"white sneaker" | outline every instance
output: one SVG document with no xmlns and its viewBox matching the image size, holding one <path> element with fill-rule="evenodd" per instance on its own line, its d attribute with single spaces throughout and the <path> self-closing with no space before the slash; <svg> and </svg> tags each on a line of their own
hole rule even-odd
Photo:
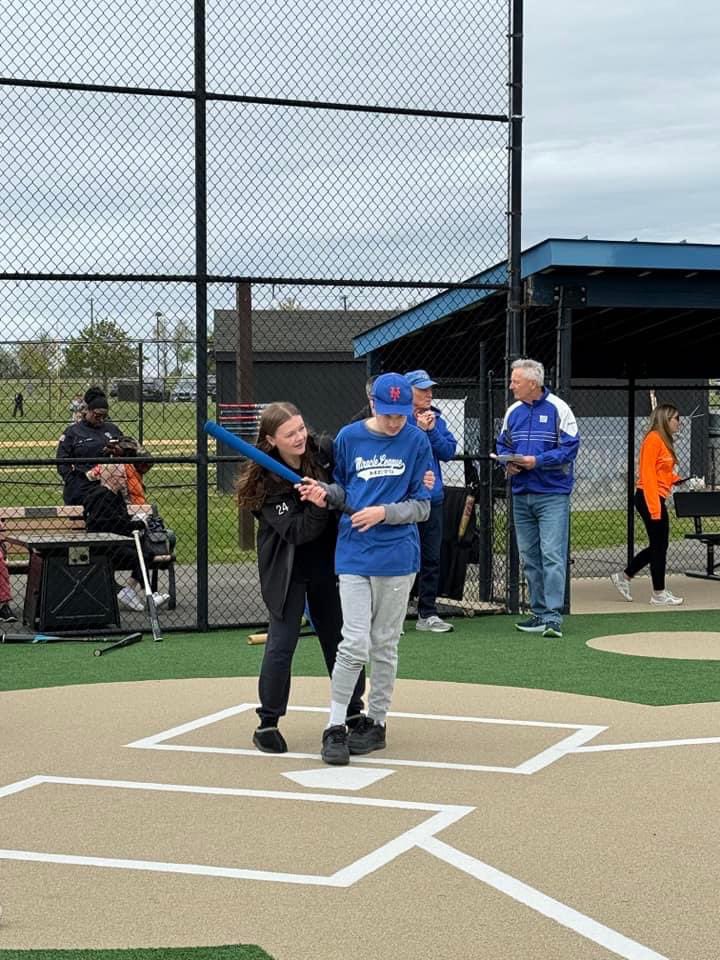
<svg viewBox="0 0 720 960">
<path fill-rule="evenodd" d="M 668 606 L 681 605 L 684 601 L 684 599 L 675 596 L 667 589 L 658 594 L 653 594 L 650 599 L 650 603 L 656 605 Z"/>
<path fill-rule="evenodd" d="M 444 621 L 437 615 L 432 615 L 426 618 L 418 617 L 416 624 L 416 630 L 420 631 L 443 632 L 449 632 L 454 630 L 453 625 Z"/>
<path fill-rule="evenodd" d="M 156 608 L 160 608 L 166 605 L 170 598 L 170 594 L 155 592 L 157 593 L 153 593 L 153 597 L 155 604 Z"/>
<path fill-rule="evenodd" d="M 127 586 L 120 590 L 117 596 L 119 604 L 124 608 L 136 612 L 140 612 L 144 610 L 144 605 L 142 601 L 131 587 Z"/>
<path fill-rule="evenodd" d="M 623 573 L 613 573 L 610 578 L 613 584 L 625 600 L 632 603 L 632 598 L 630 588 L 630 582 Z"/>
</svg>

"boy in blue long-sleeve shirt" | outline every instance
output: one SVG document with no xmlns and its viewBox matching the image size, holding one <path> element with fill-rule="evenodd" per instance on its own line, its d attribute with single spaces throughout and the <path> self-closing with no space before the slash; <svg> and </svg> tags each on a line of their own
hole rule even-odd
<svg viewBox="0 0 720 960">
<path fill-rule="evenodd" d="M 423 477 L 432 465 L 426 434 L 407 420 L 412 416 L 412 388 L 406 379 L 397 373 L 379 375 L 371 390 L 372 417 L 343 427 L 336 438 L 334 484 L 326 485 L 311 480 L 300 487 L 301 498 L 336 508 L 348 504 L 354 511 L 341 517 L 335 557 L 343 615 L 342 637 L 332 675 L 330 717 L 322 738 L 322 760 L 333 765 L 347 765 L 351 754 L 363 754 L 386 747 L 385 719 L 390 706 L 397 671 L 398 643 L 405 617 L 409 593 L 420 564 L 420 546 L 417 524 L 429 516 L 431 491 L 423 485 Z M 372 677 L 367 716 L 348 733 L 345 723 L 348 703 L 362 667 L 370 661 Z"/>
</svg>

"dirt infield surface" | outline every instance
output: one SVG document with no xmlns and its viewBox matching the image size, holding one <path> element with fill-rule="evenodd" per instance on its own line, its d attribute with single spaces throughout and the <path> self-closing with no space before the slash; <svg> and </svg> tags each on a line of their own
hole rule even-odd
<svg viewBox="0 0 720 960">
<path fill-rule="evenodd" d="M 639 960 L 709 960 L 717 956 L 717 892 L 720 887 L 717 811 L 720 747 L 720 703 L 657 708 L 543 691 L 401 680 L 388 724 L 388 748 L 339 770 L 324 767 L 317 756 L 328 688 L 327 679 L 295 679 L 292 711 L 282 726 L 292 753 L 277 758 L 252 752 L 254 678 L 152 681 L 17 691 L 0 695 L 0 868 L 2 876 L 0 948 L 93 948 L 257 943 L 279 960 L 486 958 L 490 960 L 596 960 L 618 956 Z"/>
</svg>

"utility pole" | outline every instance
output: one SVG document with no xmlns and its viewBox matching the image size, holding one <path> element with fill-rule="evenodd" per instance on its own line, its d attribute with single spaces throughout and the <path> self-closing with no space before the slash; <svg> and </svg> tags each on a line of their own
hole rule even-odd
<svg viewBox="0 0 720 960">
<path fill-rule="evenodd" d="M 160 346 L 160 327 L 161 319 L 163 319 L 163 313 L 159 310 L 155 312 L 156 328 L 156 357 L 157 377 L 159 378 L 162 376 L 161 371 Z"/>
</svg>

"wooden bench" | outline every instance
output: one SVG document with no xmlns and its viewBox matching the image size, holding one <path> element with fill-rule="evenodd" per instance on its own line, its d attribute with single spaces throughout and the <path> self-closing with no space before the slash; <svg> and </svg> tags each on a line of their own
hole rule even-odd
<svg viewBox="0 0 720 960">
<path fill-rule="evenodd" d="M 61 505 L 63 506 L 0 507 L 0 542 L 3 542 L 3 531 L 9 535 L 42 534 L 59 534 L 71 531 L 85 531 L 84 508 L 80 505 Z M 168 570 L 168 609 L 176 608 L 175 555 L 171 553 L 155 556 L 148 564 L 152 590 L 157 591 L 159 570 Z M 27 574 L 29 569 L 29 552 L 16 544 L 4 540 L 3 545 L 8 569 L 11 574 Z M 152 514 L 152 506 L 148 504 L 128 504 L 128 514 L 135 519 L 144 519 Z"/>
<path fill-rule="evenodd" d="M 706 563 L 705 570 L 695 570 L 685 571 L 686 575 L 691 577 L 715 580 L 720 580 L 720 575 L 715 572 L 719 565 L 715 561 L 715 547 L 720 544 L 720 531 L 711 531 L 703 530 L 703 518 L 720 518 L 720 491 L 710 490 L 700 490 L 696 491 L 675 492 L 673 496 L 676 516 L 680 518 L 693 518 L 694 532 L 685 535 L 685 539 L 698 541 L 706 546 Z"/>
</svg>

